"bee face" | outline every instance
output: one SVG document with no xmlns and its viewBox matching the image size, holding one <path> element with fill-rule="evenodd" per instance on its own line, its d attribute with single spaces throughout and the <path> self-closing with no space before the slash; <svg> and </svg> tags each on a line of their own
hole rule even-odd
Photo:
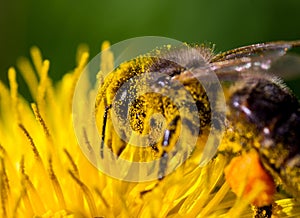
<svg viewBox="0 0 300 218">
<path fill-rule="evenodd" d="M 225 132 L 235 130 L 242 136 L 250 135 L 259 143 L 252 143 L 250 138 L 246 143 L 245 150 L 254 149 L 258 152 L 261 162 L 268 172 L 282 180 L 288 191 L 296 198 L 300 196 L 300 107 L 299 102 L 289 89 L 276 77 L 269 72 L 273 63 L 285 54 L 287 50 L 295 46 L 300 46 L 300 41 L 294 42 L 280 42 L 257 44 L 231 50 L 217 55 L 213 54 L 210 48 L 200 46 L 190 50 L 179 48 L 169 50 L 161 55 L 140 57 L 120 65 L 104 83 L 98 95 L 101 99 L 95 108 L 103 108 L 97 115 L 100 120 L 102 136 L 101 152 L 105 144 L 119 156 L 123 155 L 127 142 L 115 140 L 111 133 L 107 135 L 107 130 L 111 124 L 109 115 L 115 96 L 119 96 L 115 102 L 114 109 L 116 114 L 122 114 L 118 117 L 124 124 L 128 118 L 130 128 L 141 135 L 150 133 L 150 148 L 144 148 L 145 152 L 137 152 L 145 154 L 144 161 L 148 159 L 150 152 L 151 160 L 161 156 L 158 179 L 162 179 L 165 175 L 166 162 L 169 154 L 180 134 L 182 129 L 188 129 L 187 135 L 207 138 L 208 129 L 224 125 L 222 114 L 212 117 L 211 107 L 218 104 L 218 93 L 209 99 L 206 93 L 213 85 L 204 87 L 199 80 L 203 81 L 209 72 L 215 73 L 220 81 L 225 94 L 227 110 Z M 135 77 L 146 75 L 150 72 L 155 72 L 158 76 L 151 80 L 150 87 L 154 90 L 161 90 L 162 95 L 146 92 L 135 99 L 131 98 L 144 87 L 144 82 L 134 83 Z M 162 114 L 164 121 L 158 121 L 151 118 L 155 114 Z M 191 112 L 190 102 L 195 102 L 197 111 L 196 115 Z M 127 135 L 127 131 L 125 125 L 121 126 L 119 135 Z M 176 97 L 178 103 L 174 103 L 166 94 L 171 94 Z M 184 116 L 180 116 L 180 108 L 189 108 L 183 112 Z M 178 81 L 181 85 L 171 86 L 172 81 Z M 128 87 L 121 88 L 127 81 L 131 81 Z M 197 124 L 197 119 L 200 123 L 200 129 L 194 128 Z M 183 86 L 188 93 L 179 90 Z M 159 137 L 158 141 L 151 139 Z M 100 157 L 105 158 L 102 152 Z M 128 138 L 133 132 L 129 132 Z M 143 81 L 149 82 L 147 78 Z"/>
</svg>

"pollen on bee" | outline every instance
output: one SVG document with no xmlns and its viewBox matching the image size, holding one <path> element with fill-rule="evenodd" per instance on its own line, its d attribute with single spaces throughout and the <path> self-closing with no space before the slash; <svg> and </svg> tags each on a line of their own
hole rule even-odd
<svg viewBox="0 0 300 218">
<path fill-rule="evenodd" d="M 232 189 L 232 191 L 240 197 L 245 198 L 249 197 L 253 191 L 259 190 L 259 193 L 256 194 L 254 198 L 249 199 L 253 205 L 260 207 L 265 206 L 272 204 L 273 200 L 273 196 L 275 192 L 275 185 L 274 181 L 272 177 L 263 167 L 260 161 L 259 155 L 256 151 L 252 150 L 251 151 L 240 156 L 233 158 L 229 165 L 224 169 L 226 179 Z"/>
</svg>

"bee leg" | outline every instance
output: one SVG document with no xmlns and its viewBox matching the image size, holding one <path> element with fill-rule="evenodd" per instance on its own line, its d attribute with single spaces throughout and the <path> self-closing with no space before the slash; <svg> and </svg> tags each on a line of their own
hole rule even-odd
<svg viewBox="0 0 300 218">
<path fill-rule="evenodd" d="M 166 172 L 167 164 L 169 157 L 168 152 L 164 149 L 166 148 L 170 145 L 170 141 L 173 135 L 176 130 L 177 124 L 179 120 L 180 116 L 176 116 L 170 123 L 164 133 L 162 145 L 163 150 L 162 155 L 160 159 L 158 177 L 158 179 L 161 180 L 164 178 Z"/>
<path fill-rule="evenodd" d="M 160 181 L 164 178 L 166 165 L 167 165 L 168 155 L 166 151 L 163 151 L 163 153 L 160 160 L 159 165 L 158 180 Z M 158 182 L 154 187 L 140 192 L 140 197 L 144 197 L 142 196 L 146 194 L 146 193 L 150 192 L 155 188 L 158 186 Z M 158 153 L 159 151 L 158 147 L 154 144 L 152 144 L 151 147 L 155 153 Z M 165 136 L 164 137 L 165 139 Z"/>
<path fill-rule="evenodd" d="M 254 212 L 254 216 L 252 217 L 257 218 L 271 218 L 272 216 L 272 205 L 268 205 L 268 206 L 259 207 L 255 207 Z"/>
<path fill-rule="evenodd" d="M 176 116 L 170 123 L 164 133 L 162 145 L 163 151 L 160 159 L 159 166 L 158 176 L 158 180 L 161 181 L 165 176 L 167 165 L 168 160 L 169 156 L 168 153 L 165 149 L 166 148 L 170 145 L 170 140 L 176 130 L 177 124 L 180 117 L 178 116 Z M 158 186 L 159 183 L 157 183 L 153 188 L 140 192 L 140 196 L 143 197 L 146 193 L 151 192 L 154 188 Z M 159 152 L 159 148 L 154 144 L 155 145 L 151 145 L 152 149 L 156 152 Z"/>
<path fill-rule="evenodd" d="M 111 109 L 112 105 L 111 104 L 107 106 L 105 106 L 103 117 L 103 121 L 102 130 L 101 137 L 100 152 L 100 156 L 103 160 L 104 158 L 104 153 L 103 153 L 105 138 L 105 133 L 106 129 L 107 117 L 109 109 Z"/>
<path fill-rule="evenodd" d="M 164 178 L 167 165 L 168 159 L 168 153 L 165 151 L 164 150 L 160 159 L 159 166 L 158 179 L 161 180 Z"/>
</svg>

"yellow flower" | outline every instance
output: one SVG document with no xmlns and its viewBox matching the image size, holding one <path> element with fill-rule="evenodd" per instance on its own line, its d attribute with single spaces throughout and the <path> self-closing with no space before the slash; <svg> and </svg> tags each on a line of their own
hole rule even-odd
<svg viewBox="0 0 300 218">
<path fill-rule="evenodd" d="M 135 183 L 117 180 L 102 173 L 89 162 L 82 152 L 75 136 L 72 124 L 72 99 L 75 86 L 81 72 L 88 61 L 88 56 L 87 48 L 83 46 L 79 50 L 77 56 L 77 66 L 72 72 L 65 74 L 60 82 L 54 85 L 48 75 L 50 60 L 43 60 L 41 53 L 35 46 L 31 50 L 32 65 L 28 59 L 19 59 L 18 67 L 30 90 L 34 103 L 30 103 L 19 95 L 15 68 L 10 68 L 8 72 L 9 82 L 9 88 L 0 82 L 0 165 L 1 217 L 252 217 L 253 212 L 249 203 L 259 192 L 259 187 L 249 194 L 247 199 L 236 198 L 225 181 L 223 172 L 230 159 L 224 155 L 220 154 L 204 167 L 199 168 L 192 158 L 187 160 L 185 164 L 160 181 Z M 295 204 L 293 199 L 285 198 L 276 195 L 279 214 L 288 216 L 300 214 L 300 209 Z M 103 60 L 103 68 L 112 66 L 111 57 L 105 56 Z"/>
</svg>

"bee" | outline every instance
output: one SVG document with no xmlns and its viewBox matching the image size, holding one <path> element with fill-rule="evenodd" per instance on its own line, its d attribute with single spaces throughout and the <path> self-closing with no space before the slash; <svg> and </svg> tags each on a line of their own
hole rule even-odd
<svg viewBox="0 0 300 218">
<path fill-rule="evenodd" d="M 224 137 L 240 145 L 237 154 L 256 152 L 258 156 L 258 160 L 267 176 L 281 181 L 287 191 L 298 200 L 300 196 L 300 108 L 298 99 L 279 77 L 273 74 L 276 70 L 272 65 L 284 57 L 289 49 L 300 46 L 300 41 L 280 41 L 250 45 L 238 48 L 214 55 L 212 47 L 202 46 L 184 46 L 176 48 L 165 48 L 123 63 L 107 77 L 99 90 L 95 108 L 102 140 L 100 146 L 100 157 L 105 158 L 103 150 L 106 145 L 118 156 L 126 156 L 134 160 L 147 161 L 160 158 L 157 177 L 160 181 L 167 173 L 167 162 L 172 159 L 178 150 L 183 150 L 184 158 L 188 158 L 192 151 L 192 147 L 185 148 L 181 143 L 178 147 L 176 143 L 182 133 L 187 137 L 196 137 L 195 145 L 203 148 L 203 141 L 207 140 L 209 131 L 213 129 L 217 132 L 225 131 Z M 215 83 L 209 82 L 204 86 L 202 81 L 206 81 L 210 74 L 215 74 L 220 82 L 225 99 L 226 110 L 224 115 L 219 108 L 220 96 L 218 92 L 209 96 L 206 92 L 215 90 Z M 133 133 L 148 136 L 145 142 L 149 146 L 141 148 L 134 148 L 134 155 L 127 144 L 135 144 L 137 140 L 132 139 Z M 258 205 L 256 217 L 272 217 L 272 202 L 268 202 L 264 205 Z M 119 129 L 116 131 L 111 128 L 114 117 L 117 117 Z M 218 150 L 232 150 L 229 142 Z M 161 114 L 164 119 L 153 119 L 157 114 Z M 196 113 L 191 113 L 193 109 L 192 103 L 196 104 Z M 218 111 L 212 117 L 212 108 Z M 146 90 L 146 82 L 152 91 Z M 180 90 L 183 86 L 188 92 Z M 171 96 L 177 96 L 175 101 Z M 184 128 L 188 130 L 183 133 Z M 151 72 L 155 73 L 155 78 Z"/>
</svg>

